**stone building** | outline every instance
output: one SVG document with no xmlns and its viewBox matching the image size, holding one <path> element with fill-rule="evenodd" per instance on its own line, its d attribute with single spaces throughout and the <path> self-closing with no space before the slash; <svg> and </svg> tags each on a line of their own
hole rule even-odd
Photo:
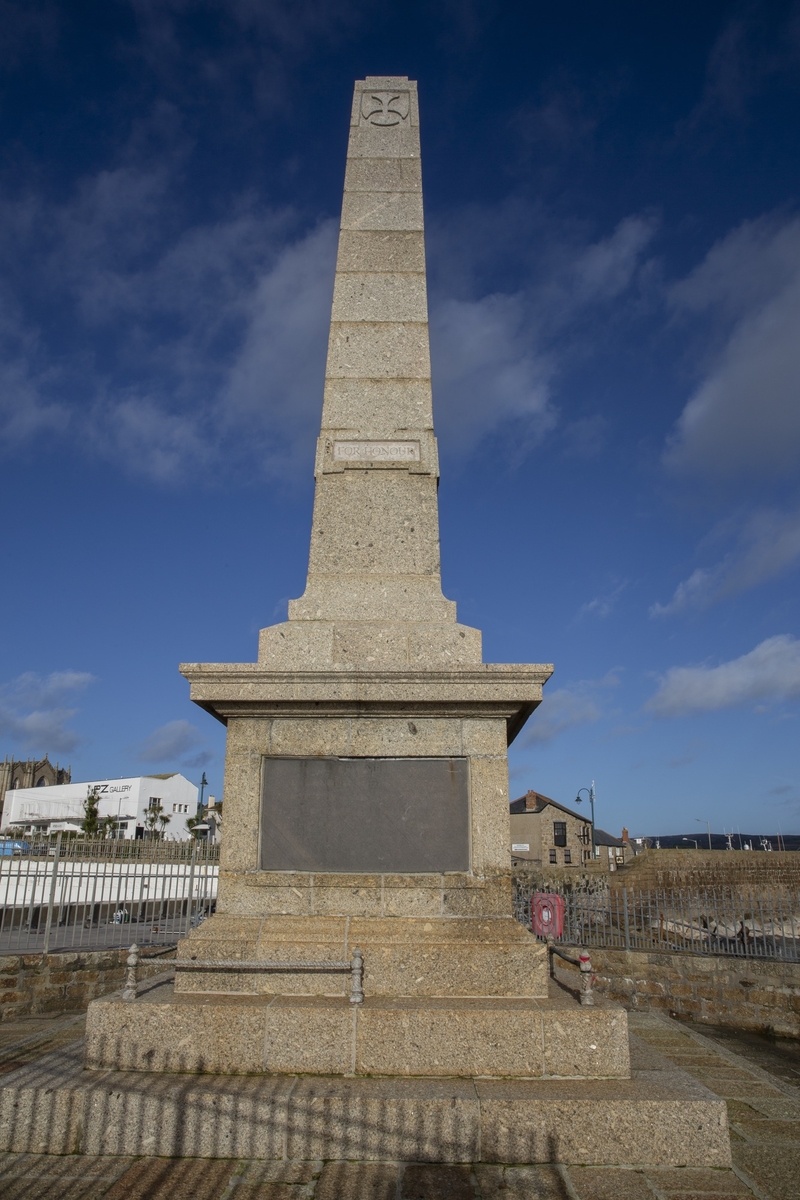
<svg viewBox="0 0 800 1200">
<path fill-rule="evenodd" d="M 511 843 L 512 862 L 544 866 L 581 866 L 591 858 L 591 821 L 588 816 L 574 812 L 548 797 L 530 789 L 523 797 L 511 802 L 510 809 Z"/>
<path fill-rule="evenodd" d="M 41 760 L 17 760 L 6 757 L 0 765 L 0 823 L 2 823 L 2 814 L 6 793 L 15 789 L 59 785 L 71 782 L 71 767 L 61 768 L 59 764 L 51 764 L 47 755 Z"/>
</svg>

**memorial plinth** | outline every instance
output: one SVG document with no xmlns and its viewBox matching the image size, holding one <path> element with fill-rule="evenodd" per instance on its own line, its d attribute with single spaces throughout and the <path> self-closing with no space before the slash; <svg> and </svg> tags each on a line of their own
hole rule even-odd
<svg viewBox="0 0 800 1200">
<path fill-rule="evenodd" d="M 544 997 L 547 989 L 544 951 L 511 916 L 506 748 L 538 703 L 552 667 L 483 664 L 480 631 L 457 623 L 455 604 L 442 596 L 437 498 L 438 462 L 432 407 L 416 85 L 404 79 L 371 79 L 355 85 L 320 432 L 307 584 L 303 596 L 289 603 L 289 620 L 260 632 L 258 663 L 183 665 L 193 700 L 227 725 L 226 820 L 217 915 L 182 945 L 180 954 L 208 958 L 346 955 L 357 943 L 364 953 L 367 997 Z M 275 979 L 178 975 L 177 993 L 226 987 L 270 991 Z M 320 994 L 331 991 L 331 978 L 298 975 L 280 982 L 291 993 Z"/>
<path fill-rule="evenodd" d="M 457 623 L 455 604 L 442 596 L 437 501 L 438 459 L 433 427 L 416 84 L 404 78 L 371 78 L 355 85 L 323 404 L 307 582 L 304 594 L 289 604 L 288 621 L 261 630 L 257 663 L 183 665 L 193 701 L 227 725 L 224 834 L 216 914 L 179 944 L 178 959 L 198 965 L 131 1003 L 114 997 L 90 1005 L 86 1063 L 95 1070 L 390 1077 L 406 1120 L 412 1120 L 420 1097 L 401 1088 L 409 1076 L 494 1076 L 509 1080 L 602 1079 L 629 1083 L 627 1016 L 618 1006 L 583 1007 L 548 980 L 547 950 L 512 915 L 507 748 L 540 702 L 551 665 L 484 664 L 479 630 Z M 346 962 L 357 946 L 364 956 L 364 1003 L 351 1004 L 343 977 L 294 968 L 299 964 Z M 507 1092 L 509 1119 L 529 1120 L 522 1094 Z M 669 1162 L 707 1161 L 682 1139 Z M 243 964 L 293 964 L 278 975 Z M 686 1096 L 720 1126 L 687 1082 Z M 674 1105 L 681 1088 L 672 1082 L 662 1101 Z"/>
</svg>

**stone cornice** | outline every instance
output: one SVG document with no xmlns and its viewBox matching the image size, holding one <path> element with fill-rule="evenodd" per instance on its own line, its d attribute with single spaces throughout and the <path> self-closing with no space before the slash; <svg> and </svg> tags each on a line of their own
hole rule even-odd
<svg viewBox="0 0 800 1200">
<path fill-rule="evenodd" d="M 232 717 L 323 716 L 403 716 L 414 711 L 419 717 L 497 717 L 507 721 L 509 743 L 515 737 L 542 698 L 542 687 L 554 671 L 551 664 L 488 664 L 421 671 L 409 670 L 333 670 L 288 672 L 269 670 L 258 664 L 183 664 L 180 671 L 191 683 L 191 699 L 225 724 Z"/>
</svg>

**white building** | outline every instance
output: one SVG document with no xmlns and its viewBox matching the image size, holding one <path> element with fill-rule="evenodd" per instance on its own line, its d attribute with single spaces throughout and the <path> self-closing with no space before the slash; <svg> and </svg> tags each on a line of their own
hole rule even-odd
<svg viewBox="0 0 800 1200">
<path fill-rule="evenodd" d="M 198 788 L 181 774 L 169 774 L 55 785 L 44 788 L 18 788 L 8 792 L 2 817 L 2 832 L 13 828 L 29 834 L 57 832 L 63 830 L 80 831 L 85 814 L 85 800 L 92 789 L 97 789 L 99 818 L 113 818 L 113 836 L 128 839 L 142 838 L 147 827 L 145 821 L 148 810 L 158 805 L 169 820 L 164 827 L 163 836 L 169 840 L 184 840 L 191 836 L 185 821 L 197 814 Z"/>
</svg>

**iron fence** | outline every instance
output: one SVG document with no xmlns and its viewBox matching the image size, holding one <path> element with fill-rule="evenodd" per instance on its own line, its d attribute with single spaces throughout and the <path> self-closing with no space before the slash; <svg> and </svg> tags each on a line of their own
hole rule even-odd
<svg viewBox="0 0 800 1200">
<path fill-rule="evenodd" d="M 172 945 L 213 911 L 217 897 L 219 847 L 195 841 L 185 843 L 104 841 L 100 839 L 64 839 L 60 836 L 0 857 L 0 953 L 43 953 L 83 948 L 108 948 L 129 946 L 133 940 L 142 945 Z"/>
<path fill-rule="evenodd" d="M 628 950 L 660 951 L 800 961 L 800 893 L 789 888 L 738 888 L 732 887 L 643 890 L 611 887 L 597 881 L 576 885 L 517 877 L 514 888 L 515 917 L 543 939 L 547 934 L 533 927 L 531 903 L 534 896 L 545 893 L 562 898 L 554 904 L 552 936 L 561 944 Z"/>
</svg>

